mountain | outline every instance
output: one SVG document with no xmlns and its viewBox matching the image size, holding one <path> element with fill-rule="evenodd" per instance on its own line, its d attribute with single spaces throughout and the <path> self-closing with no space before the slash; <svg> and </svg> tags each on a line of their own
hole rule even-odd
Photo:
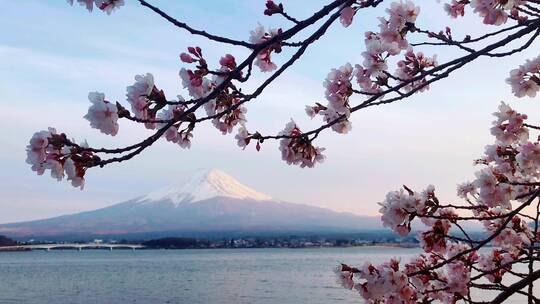
<svg viewBox="0 0 540 304">
<path fill-rule="evenodd" d="M 97 210 L 34 221 L 0 225 L 0 233 L 17 237 L 75 235 L 103 235 L 152 234 L 161 233 L 191 235 L 189 234 L 238 232 L 255 233 L 281 232 L 348 231 L 371 230 L 382 228 L 377 217 L 358 216 L 348 213 L 335 212 L 327 209 L 275 200 L 244 185 L 231 176 L 219 170 L 213 169 L 200 171 L 169 186 L 150 193 L 144 196 Z"/>
</svg>

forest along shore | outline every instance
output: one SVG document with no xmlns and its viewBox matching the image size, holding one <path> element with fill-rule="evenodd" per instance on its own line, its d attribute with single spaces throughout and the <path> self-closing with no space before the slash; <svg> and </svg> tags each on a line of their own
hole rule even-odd
<svg viewBox="0 0 540 304">
<path fill-rule="evenodd" d="M 341 247 L 379 246 L 409 248 L 418 247 L 418 243 L 414 240 L 369 240 L 346 238 L 328 238 L 288 236 L 289 237 L 262 238 L 258 237 L 226 238 L 215 240 L 181 237 L 169 237 L 145 241 L 109 240 L 105 241 L 101 240 L 95 240 L 91 242 L 17 242 L 8 238 L 3 237 L 6 241 L 0 245 L 0 251 L 56 250 L 68 250 L 107 249 L 111 250 L 124 249 L 215 249 L 238 248 L 318 248 Z"/>
</svg>

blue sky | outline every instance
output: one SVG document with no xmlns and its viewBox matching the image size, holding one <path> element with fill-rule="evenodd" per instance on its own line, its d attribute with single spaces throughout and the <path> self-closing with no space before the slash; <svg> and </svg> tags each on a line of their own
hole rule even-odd
<svg viewBox="0 0 540 304">
<path fill-rule="evenodd" d="M 510 59 L 498 60 L 482 59 L 434 86 L 428 92 L 414 96 L 405 102 L 370 109 L 354 115 L 352 133 L 345 135 L 327 132 L 321 136 L 318 144 L 327 148 L 325 163 L 313 170 L 287 166 L 281 159 L 275 142 L 265 143 L 259 154 L 251 147 L 242 152 L 236 145 L 233 135 L 223 136 L 216 130 L 208 126 L 197 129 L 191 150 L 184 150 L 162 141 L 131 162 L 88 171 L 85 191 L 74 190 L 66 181 L 58 183 L 49 177 L 37 177 L 25 162 L 25 146 L 33 132 L 52 126 L 77 139 L 87 139 L 91 145 L 112 147 L 125 145 L 144 138 L 150 132 L 123 121 L 118 137 L 107 137 L 92 129 L 82 117 L 88 108 L 88 91 L 102 91 L 112 100 L 124 101 L 125 87 L 131 84 L 135 74 L 153 72 L 157 84 L 170 98 L 183 93 L 177 71 L 183 66 L 177 56 L 189 46 L 201 46 L 207 59 L 217 61 L 224 53 L 233 53 L 238 59 L 247 54 L 245 50 L 217 44 L 178 29 L 134 1 L 126 0 L 127 5 L 110 16 L 99 12 L 90 13 L 78 6 L 71 7 L 61 0 L 30 0 L 18 1 L 0 0 L 0 27 L 4 30 L 0 37 L 0 109 L 3 116 L 0 125 L 4 132 L 0 139 L 0 223 L 41 218 L 101 207 L 144 194 L 198 168 L 220 168 L 257 190 L 279 199 L 364 214 L 375 214 L 386 192 L 406 184 L 417 189 L 433 183 L 443 198 L 454 200 L 455 184 L 472 178 L 472 160 L 481 155 L 484 146 L 491 142 L 488 130 L 493 112 L 501 100 L 508 101 L 534 119 L 533 100 L 515 100 L 504 81 L 510 69 L 538 54 L 538 44 Z M 277 134 L 291 117 L 306 129 L 317 124 L 304 115 L 304 105 L 324 99 L 322 82 L 330 69 L 348 62 L 359 63 L 363 47 L 363 32 L 375 29 L 381 8 L 374 12 L 358 14 L 350 29 L 335 23 L 326 36 L 315 44 L 298 63 L 248 107 L 248 129 Z M 262 14 L 264 1 L 152 1 L 151 2 L 173 16 L 194 26 L 218 34 L 246 40 L 258 21 L 265 26 L 291 26 L 278 17 L 267 17 Z M 457 38 L 491 29 L 482 25 L 479 18 L 471 17 L 457 22 L 446 17 L 439 2 L 431 2 L 423 8 L 417 23 L 424 27 L 439 30 L 450 24 Z M 289 12 L 300 18 L 308 16 L 322 5 L 325 1 L 283 1 Z M 460 53 L 454 49 L 441 51 L 428 47 L 426 54 L 438 53 L 440 63 Z M 255 74 L 253 83 L 245 87 L 252 90 L 265 74 Z"/>
</svg>

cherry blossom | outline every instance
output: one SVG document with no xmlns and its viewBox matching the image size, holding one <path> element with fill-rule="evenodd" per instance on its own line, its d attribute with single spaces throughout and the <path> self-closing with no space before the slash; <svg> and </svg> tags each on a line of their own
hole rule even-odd
<svg viewBox="0 0 540 304">
<path fill-rule="evenodd" d="M 246 147 L 250 142 L 251 138 L 251 134 L 249 133 L 244 125 L 242 125 L 238 128 L 238 132 L 235 138 L 237 141 L 238 146 L 242 148 L 243 149 L 247 148 Z"/>
<path fill-rule="evenodd" d="M 92 12 L 93 10 L 94 5 L 99 9 L 105 12 L 109 15 L 115 10 L 119 8 L 124 5 L 124 0 L 77 0 L 77 1 L 80 5 L 85 7 L 89 12 Z M 67 0 L 67 2 L 71 5 L 73 5 L 74 0 Z"/>
<path fill-rule="evenodd" d="M 116 9 L 124 5 L 124 0 L 95 0 L 96 8 L 97 6 L 100 10 L 104 11 L 109 15 Z"/>
<path fill-rule="evenodd" d="M 364 299 L 368 300 L 372 303 L 416 303 L 416 292 L 413 287 L 408 284 L 407 275 L 399 268 L 399 261 L 395 260 L 376 266 L 369 264 L 365 264 L 359 271 L 357 275 L 361 282 L 355 285 L 354 287 Z"/>
<path fill-rule="evenodd" d="M 520 143 L 528 140 L 529 136 L 528 129 L 523 125 L 525 120 L 527 119 L 527 115 L 521 114 L 515 111 L 505 103 L 501 102 L 497 112 L 492 114 L 497 118 L 493 123 L 493 127 L 491 129 L 491 134 L 495 136 L 498 141 L 505 145 L 509 145 L 517 142 Z"/>
<path fill-rule="evenodd" d="M 183 68 L 182 68 L 179 73 L 182 83 L 183 87 L 188 89 L 189 95 L 195 98 L 201 98 L 208 94 L 211 88 L 209 80 L 200 76 L 195 74 L 193 71 Z"/>
<path fill-rule="evenodd" d="M 537 141 L 536 143 L 527 142 L 517 148 L 518 154 L 516 155 L 516 159 L 517 163 L 524 172 L 530 176 L 539 177 L 540 169 L 540 145 Z"/>
<path fill-rule="evenodd" d="M 415 22 L 417 17 L 420 12 L 420 7 L 414 5 L 412 1 L 399 2 L 393 2 L 390 7 L 386 11 L 389 16 L 388 20 L 384 18 L 380 18 L 380 37 L 383 42 L 387 44 L 393 44 L 399 47 L 399 49 L 403 50 L 408 48 L 408 43 L 404 35 Z"/>
<path fill-rule="evenodd" d="M 352 7 L 351 6 L 347 6 L 341 11 L 340 20 L 340 21 L 344 27 L 347 27 L 351 25 L 353 20 L 354 15 L 356 14 L 356 10 Z"/>
<path fill-rule="evenodd" d="M 79 5 L 83 6 L 90 12 L 92 12 L 94 4 L 94 0 L 76 0 Z M 71 5 L 73 5 L 74 1 L 75 0 L 67 0 L 67 2 Z"/>
<path fill-rule="evenodd" d="M 480 269 L 488 273 L 486 276 L 489 281 L 496 283 L 501 282 L 504 274 L 512 268 L 511 263 L 517 258 L 513 254 L 503 251 L 499 249 L 494 249 L 488 254 L 480 255 L 478 265 Z"/>
<path fill-rule="evenodd" d="M 437 66 L 436 56 L 429 58 L 425 57 L 423 53 L 420 52 L 416 54 L 410 51 L 405 54 L 405 59 L 398 62 L 397 65 L 398 67 L 395 74 L 401 81 L 405 80 L 409 80 L 420 74 L 427 68 L 433 67 Z M 424 77 L 422 79 L 415 81 L 409 83 L 405 88 L 408 91 L 418 88 L 417 92 L 421 92 L 429 88 Z"/>
<path fill-rule="evenodd" d="M 102 133 L 113 136 L 118 133 L 119 126 L 117 121 L 118 119 L 117 106 L 105 100 L 105 94 L 96 92 L 92 92 L 88 94 L 88 98 L 92 104 L 84 118 L 88 120 L 93 128 L 99 129 Z"/>
<path fill-rule="evenodd" d="M 127 93 L 126 94 L 127 100 L 130 104 L 135 117 L 146 120 L 154 118 L 149 110 L 150 110 L 149 98 L 153 92 L 155 87 L 154 84 L 154 79 L 152 74 L 148 73 L 145 75 L 135 75 L 135 83 L 126 89 Z M 146 123 L 145 126 L 150 129 L 152 129 L 156 126 L 152 123 Z"/>
<path fill-rule="evenodd" d="M 210 102 L 205 105 L 206 112 L 208 116 L 216 115 L 218 113 L 222 113 L 222 115 L 212 120 L 213 125 L 224 134 L 231 133 L 234 127 L 238 124 L 245 123 L 246 121 L 245 115 L 248 110 L 244 107 L 238 106 L 241 99 L 233 97 L 227 94 L 222 94 L 217 98 Z M 233 106 L 237 106 L 234 110 L 227 112 L 225 111 Z"/>
<path fill-rule="evenodd" d="M 302 167 L 312 167 L 317 163 L 323 162 L 324 158 L 323 152 L 325 148 L 314 147 L 309 139 L 301 135 L 301 131 L 292 119 L 279 134 L 280 135 L 288 136 L 280 140 L 280 150 L 282 154 L 282 159 L 289 164 L 299 165 Z"/>
<path fill-rule="evenodd" d="M 67 179 L 71 181 L 73 186 L 83 188 L 84 184 L 84 175 L 87 167 L 93 166 L 100 158 L 87 150 L 88 147 L 86 141 L 78 145 L 69 140 L 64 133 L 59 133 L 53 128 L 34 133 L 26 150 L 27 154 L 26 162 L 32 166 L 31 169 L 41 176 L 46 170 L 50 170 L 51 176 L 60 182 L 67 174 Z"/>
<path fill-rule="evenodd" d="M 483 17 L 483 22 L 486 24 L 496 25 L 500 25 L 507 22 L 508 16 L 508 12 L 513 9 L 520 4 L 521 4 L 522 0 L 470 0 L 470 5 L 479 16 Z"/>
<path fill-rule="evenodd" d="M 219 62 L 222 67 L 221 66 L 221 71 L 230 71 L 234 70 L 237 66 L 234 55 L 228 54 L 227 54 L 221 58 Z"/>
<path fill-rule="evenodd" d="M 453 0 L 452 0 L 450 4 L 446 3 L 444 6 L 445 11 L 453 18 L 457 18 L 459 16 L 464 16 L 465 12 L 465 7 L 466 3 L 461 1 Z"/>
<path fill-rule="evenodd" d="M 75 162 L 74 162 L 72 158 L 68 158 L 65 162 L 64 167 L 67 177 L 68 180 L 70 180 L 73 187 L 78 187 L 82 190 L 84 187 L 85 179 L 84 181 L 84 176 L 85 172 L 83 167 Z"/>
<path fill-rule="evenodd" d="M 411 228 L 410 225 L 410 215 L 413 213 L 423 213 L 425 206 L 425 198 L 421 195 L 417 193 L 405 192 L 402 188 L 398 191 L 393 191 L 388 193 L 384 201 L 380 203 L 381 207 L 379 211 L 382 214 L 381 219 L 384 226 L 393 230 L 403 236 L 409 233 Z"/>
<path fill-rule="evenodd" d="M 47 159 L 43 164 L 43 167 L 50 170 L 51 172 L 51 176 L 59 181 L 63 180 L 64 174 L 64 168 L 61 163 L 57 160 L 53 158 L 49 158 L 51 159 Z"/>
<path fill-rule="evenodd" d="M 278 67 L 272 60 L 271 56 L 272 52 L 279 53 L 281 52 L 281 42 L 276 42 L 262 50 L 258 55 L 256 60 L 255 60 L 254 64 L 259 67 L 262 72 L 269 72 L 274 70 Z M 278 35 L 282 33 L 282 29 L 272 29 L 266 30 L 260 23 L 254 30 L 250 32 L 250 36 L 249 41 L 254 44 L 259 44 L 264 43 Z"/>
<path fill-rule="evenodd" d="M 469 182 L 464 182 L 466 183 L 459 184 L 457 187 L 457 195 L 462 198 L 467 199 L 468 199 L 468 195 L 473 195 L 473 196 L 477 194 L 476 190 L 476 186 L 473 183 Z"/>
<path fill-rule="evenodd" d="M 352 93 L 352 86 L 351 82 L 353 69 L 350 63 L 348 63 L 338 69 L 332 69 L 325 80 L 323 84 L 326 90 L 325 95 L 329 102 L 329 106 L 333 108 L 337 113 L 341 114 L 348 113 L 348 100 Z"/>
<path fill-rule="evenodd" d="M 38 166 L 45 161 L 47 157 L 47 153 L 46 149 L 49 144 L 48 140 L 52 137 L 52 134 L 56 134 L 56 129 L 50 128 L 46 131 L 41 131 L 34 133 L 26 150 L 27 152 L 27 156 L 26 163 L 33 165 L 32 169 L 38 172 L 39 175 L 43 174 L 44 168 Z"/>
<path fill-rule="evenodd" d="M 332 108 L 329 108 L 325 110 L 320 112 L 324 117 L 324 121 L 328 123 L 338 120 L 339 122 L 332 125 L 332 130 L 336 132 L 341 134 L 345 134 L 349 132 L 352 128 L 352 124 L 351 123 L 348 119 L 349 114 L 348 113 L 344 114 L 340 114 Z"/>
<path fill-rule="evenodd" d="M 535 97 L 537 92 L 540 90 L 540 56 L 531 60 L 527 60 L 524 64 L 519 66 L 519 68 L 510 71 L 510 77 L 506 80 L 508 84 L 510 84 L 512 88 L 512 92 L 518 97 L 522 97 L 526 96 L 531 97 Z"/>
</svg>

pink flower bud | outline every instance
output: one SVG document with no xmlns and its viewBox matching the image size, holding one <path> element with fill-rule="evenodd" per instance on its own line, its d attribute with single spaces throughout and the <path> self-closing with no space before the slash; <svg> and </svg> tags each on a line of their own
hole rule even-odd
<svg viewBox="0 0 540 304">
<path fill-rule="evenodd" d="M 190 54 L 185 53 L 181 53 L 180 56 L 181 61 L 187 63 L 192 63 L 196 60 L 189 55 Z"/>
</svg>

